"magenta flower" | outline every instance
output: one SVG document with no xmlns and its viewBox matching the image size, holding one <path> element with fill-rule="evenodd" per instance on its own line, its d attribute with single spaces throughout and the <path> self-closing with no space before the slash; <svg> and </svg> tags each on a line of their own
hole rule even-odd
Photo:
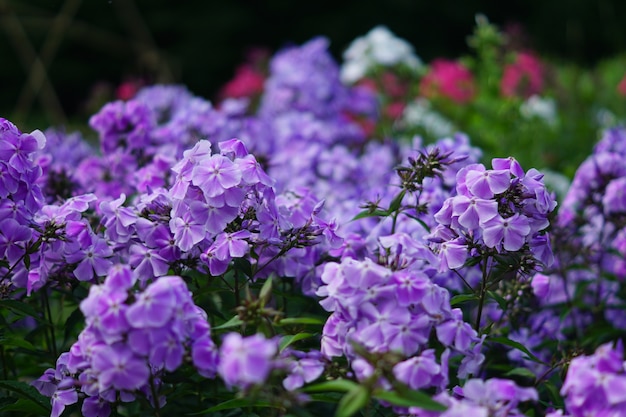
<svg viewBox="0 0 626 417">
<path fill-rule="evenodd" d="M 506 97 L 511 97 L 515 96 L 525 98 L 542 93 L 544 81 L 544 70 L 543 65 L 539 59 L 531 52 L 519 52 L 516 56 L 514 62 L 505 66 L 500 87 L 502 95 Z"/>
<path fill-rule="evenodd" d="M 444 97 L 451 99 L 458 103 L 466 103 L 472 100 L 476 93 L 476 88 L 473 76 L 469 69 L 459 62 L 440 58 L 432 61 L 430 71 L 422 79 L 419 86 L 421 95 L 427 98 Z"/>
</svg>

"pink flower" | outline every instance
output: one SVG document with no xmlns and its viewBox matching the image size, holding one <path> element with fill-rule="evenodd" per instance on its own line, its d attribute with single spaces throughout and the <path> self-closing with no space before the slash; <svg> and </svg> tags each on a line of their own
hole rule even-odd
<svg viewBox="0 0 626 417">
<path fill-rule="evenodd" d="M 441 96 L 449 98 L 458 103 L 465 103 L 471 101 L 474 97 L 476 93 L 476 88 L 473 76 L 469 69 L 459 62 L 443 59 L 437 59 L 432 62 L 430 72 L 423 77 L 420 83 L 420 95 L 429 98 L 437 97 Z"/>
<path fill-rule="evenodd" d="M 617 87 L 617 91 L 621 96 L 626 97 L 626 73 L 619 83 Z"/>
<path fill-rule="evenodd" d="M 234 78 L 227 83 L 221 90 L 220 96 L 224 98 L 234 98 L 251 97 L 262 93 L 263 91 L 265 79 L 264 75 L 257 70 L 250 64 L 243 64 L 237 68 Z"/>
<path fill-rule="evenodd" d="M 503 76 L 501 82 L 501 92 L 503 96 L 510 97 L 515 96 L 525 98 L 541 93 L 544 85 L 544 70 L 543 65 L 539 59 L 532 53 L 528 52 L 521 52 L 517 54 L 514 62 L 505 66 Z"/>
</svg>

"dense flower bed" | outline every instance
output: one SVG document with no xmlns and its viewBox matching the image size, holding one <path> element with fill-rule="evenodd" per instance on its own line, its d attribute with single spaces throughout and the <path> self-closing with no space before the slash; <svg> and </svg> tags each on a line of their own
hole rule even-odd
<svg viewBox="0 0 626 417">
<path fill-rule="evenodd" d="M 539 96 L 545 89 L 544 65 L 533 52 L 515 52 L 497 80 L 482 81 L 467 63 L 439 58 L 426 67 L 408 44 L 381 26 L 351 44 L 340 67 L 328 53 L 328 41 L 321 37 L 276 53 L 264 71 L 248 64 L 223 91 L 221 103 L 213 104 L 174 84 L 143 87 L 133 98 L 108 103 L 88 121 L 100 141 L 96 150 L 78 134 L 55 129 L 25 133 L 8 120 L 0 119 L 0 298 L 2 372 L 0 410 L 6 414 L 110 416 L 171 415 L 335 415 L 478 416 L 618 416 L 626 413 L 626 383 L 622 339 L 626 325 L 626 294 L 621 284 L 626 276 L 626 128 L 607 128 L 590 157 L 580 165 L 569 188 L 518 160 L 478 148 L 457 126 L 481 107 L 490 118 L 499 102 L 512 118 L 497 128 L 518 127 L 520 132 L 548 132 L 557 128 L 558 113 L 550 99 Z M 500 39 L 492 26 L 481 19 L 474 40 L 486 66 Z M 495 146 L 486 135 L 480 147 Z"/>
</svg>

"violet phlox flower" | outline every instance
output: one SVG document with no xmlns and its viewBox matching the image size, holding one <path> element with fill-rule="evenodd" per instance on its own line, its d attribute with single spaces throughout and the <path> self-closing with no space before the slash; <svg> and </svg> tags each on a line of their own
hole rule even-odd
<svg viewBox="0 0 626 417">
<path fill-rule="evenodd" d="M 35 131 L 29 134 L 23 133 L 12 123 L 4 118 L 0 118 L 0 204 L 9 200 L 24 207 L 26 216 L 29 221 L 45 202 L 38 179 L 42 176 L 42 168 L 33 162 L 35 152 L 43 148 L 47 139 L 40 131 Z"/>
<path fill-rule="evenodd" d="M 105 236 L 112 241 L 119 243 L 126 242 L 130 239 L 134 231 L 132 227 L 135 223 L 137 219 L 137 215 L 131 208 L 123 206 L 126 199 L 126 194 L 121 194 L 116 200 L 104 200 L 100 202 L 99 209 L 102 214 L 102 223 L 105 228 Z"/>
<path fill-rule="evenodd" d="M 450 350 L 445 350 L 441 357 L 440 363 L 437 359 L 434 349 L 426 349 L 418 355 L 413 356 L 406 360 L 400 362 L 393 367 L 393 375 L 400 381 L 404 383 L 412 389 L 417 390 L 433 387 L 435 387 L 440 391 L 448 387 L 448 358 L 450 354 Z"/>
<path fill-rule="evenodd" d="M 620 341 L 615 344 L 609 343 L 600 346 L 593 355 L 576 357 L 571 362 L 561 392 L 565 399 L 566 410 L 573 417 L 592 415 L 620 415 L 626 412 L 626 371 L 623 358 L 623 343 Z"/>
<path fill-rule="evenodd" d="M 425 347 L 434 329 L 439 342 L 456 354 L 473 356 L 478 365 L 481 360 L 473 351 L 480 340 L 477 334 L 460 316 L 459 311 L 451 309 L 449 292 L 431 281 L 428 275 L 409 270 L 391 271 L 367 258 L 362 262 L 347 257 L 340 264 L 332 263 L 326 264 L 321 276 L 322 284 L 317 291 L 317 295 L 323 297 L 319 304 L 325 309 L 333 312 L 324 326 L 320 352 L 329 357 L 345 354 L 350 358 L 355 357 L 351 343 L 357 343 L 372 352 L 395 352 L 409 358 Z"/>
<path fill-rule="evenodd" d="M 133 292 L 139 277 L 129 266 L 119 264 L 112 267 L 104 283 L 90 287 L 89 296 L 81 302 L 80 308 L 85 316 L 87 326 L 80 334 L 77 341 L 65 355 L 66 361 L 57 367 L 56 372 L 62 372 L 70 382 L 68 388 L 81 391 L 80 395 L 113 403 L 117 400 L 116 391 L 126 401 L 134 399 L 137 391 L 150 392 L 148 385 L 151 379 L 159 390 L 161 373 L 175 371 L 190 354 L 193 345 L 193 362 L 202 374 L 208 376 L 215 372 L 216 364 L 214 359 L 211 365 L 211 352 L 216 350 L 212 344 L 206 313 L 194 304 L 190 292 L 182 279 L 176 276 L 162 277 L 145 287 L 143 291 Z M 39 390 L 50 396 L 51 388 L 42 385 Z"/>
<path fill-rule="evenodd" d="M 135 100 L 131 100 L 127 102 L 119 101 L 108 103 L 96 114 L 91 117 L 89 123 L 92 128 L 97 131 L 100 137 L 102 151 L 105 154 L 121 149 L 138 152 L 143 152 L 150 143 L 150 131 L 154 128 L 155 120 L 149 108 L 142 102 Z"/>
<path fill-rule="evenodd" d="M 339 68 L 328 51 L 328 39 L 318 37 L 301 46 L 286 48 L 275 55 L 270 62 L 270 74 L 265 85 L 265 93 L 262 98 L 261 113 L 275 114 L 294 109 L 301 111 L 308 111 L 322 117 L 338 112 L 346 104 L 347 94 L 347 88 L 342 85 L 339 76 Z"/>
<path fill-rule="evenodd" d="M 280 356 L 286 360 L 287 377 L 283 381 L 283 386 L 288 390 L 293 391 L 303 386 L 304 384 L 309 383 L 319 378 L 325 370 L 325 362 L 323 357 L 319 351 L 312 351 L 306 352 L 290 349 L 286 349 L 281 352 Z"/>
<path fill-rule="evenodd" d="M 244 203 L 252 201 L 247 196 L 260 194 L 272 182 L 257 164 L 253 156 L 247 153 L 245 146 L 240 141 L 233 140 L 219 144 L 223 154 L 211 154 L 211 144 L 206 141 L 201 141 L 192 149 L 184 152 L 184 158 L 171 169 L 178 175 L 170 191 L 173 209 L 171 215 L 170 228 L 177 244 L 183 251 L 187 251 L 204 240 L 209 246 L 218 234 L 224 231 L 225 227 L 239 216 L 245 216 L 240 211 Z"/>
<path fill-rule="evenodd" d="M 497 158 L 492 161 L 494 169 L 489 171 L 481 164 L 470 165 L 463 168 L 457 174 L 457 195 L 449 198 L 435 215 L 438 225 L 428 238 L 437 244 L 441 265 L 440 270 L 461 268 L 471 253 L 470 248 L 494 249 L 496 253 L 513 252 L 527 249 L 542 263 L 549 266 L 551 262 L 551 251 L 545 249 L 546 240 L 542 239 L 549 224 L 548 215 L 554 210 L 556 203 L 553 196 L 546 189 L 540 173 L 533 169 L 525 173 L 517 161 L 512 158 Z"/>
<path fill-rule="evenodd" d="M 525 415 L 519 408 L 520 403 L 531 401 L 535 403 L 538 399 L 537 389 L 530 387 L 521 387 L 511 380 L 493 378 L 488 380 L 474 379 L 468 380 L 462 388 L 458 387 L 453 390 L 454 396 L 446 392 L 435 395 L 433 399 L 448 407 L 446 411 L 427 411 L 414 407 L 410 408 L 411 415 L 418 417 L 460 417 L 465 416 L 488 417 L 521 417 Z"/>
<path fill-rule="evenodd" d="M 243 389 L 247 388 L 251 386 L 264 383 L 267 379 L 270 373 L 276 367 L 276 355 L 278 351 L 277 341 L 272 339 L 267 339 L 258 333 L 247 337 L 243 337 L 238 333 L 228 333 L 223 340 L 220 349 L 220 360 L 217 371 L 228 387 L 232 387 L 236 386 Z"/>
</svg>

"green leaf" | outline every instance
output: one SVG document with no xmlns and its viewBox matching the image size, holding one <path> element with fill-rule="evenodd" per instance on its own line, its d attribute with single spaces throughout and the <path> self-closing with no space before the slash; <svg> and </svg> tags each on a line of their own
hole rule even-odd
<svg viewBox="0 0 626 417">
<path fill-rule="evenodd" d="M 23 316 L 34 317 L 32 318 L 40 322 L 44 321 L 40 318 L 39 312 L 30 305 L 16 300 L 2 300 L 0 303 L 0 307 L 5 307 L 17 314 Z"/>
<path fill-rule="evenodd" d="M 303 333 L 298 333 L 294 335 L 287 335 L 282 337 L 279 344 L 279 350 L 282 352 L 285 348 L 298 341 L 301 340 L 314 336 L 315 335 L 311 333 L 307 333 L 301 332 Z"/>
<path fill-rule="evenodd" d="M 341 394 L 337 393 L 315 393 L 310 395 L 311 400 L 313 401 L 329 403 L 333 403 L 334 404 L 339 402 L 341 398 Z"/>
<path fill-rule="evenodd" d="M 289 318 L 281 319 L 278 323 L 279 326 L 299 324 L 321 325 L 326 324 L 324 320 L 318 318 L 308 317 L 295 317 L 293 318 Z"/>
<path fill-rule="evenodd" d="M 31 343 L 26 340 L 22 338 L 16 337 L 10 337 L 8 338 L 0 337 L 0 344 L 6 347 L 11 346 L 16 347 L 20 347 L 28 350 L 35 351 L 36 349 Z"/>
<path fill-rule="evenodd" d="M 275 405 L 273 405 L 269 402 L 265 401 L 255 401 L 248 398 L 234 398 L 221 403 L 217 405 L 202 411 L 188 414 L 189 415 L 198 415 L 210 413 L 218 411 L 238 408 L 253 407 L 264 407 L 279 408 Z"/>
<path fill-rule="evenodd" d="M 70 314 L 65 323 L 64 330 L 64 344 L 71 338 L 75 336 L 72 333 L 76 330 L 77 325 L 84 324 L 84 316 L 78 307 Z"/>
<path fill-rule="evenodd" d="M 388 215 L 391 214 L 399 209 L 401 205 L 403 199 L 406 193 L 406 190 L 402 190 L 392 201 L 387 212 Z"/>
<path fill-rule="evenodd" d="M 261 306 L 265 306 L 271 297 L 272 293 L 272 278 L 270 275 L 265 281 L 260 291 L 259 295 L 259 299 L 261 302 Z"/>
<path fill-rule="evenodd" d="M 19 397 L 37 406 L 41 412 L 42 409 L 46 414 L 50 414 L 51 410 L 50 399 L 42 395 L 33 387 L 25 382 L 8 380 L 0 381 L 0 388 L 1 388 L 14 393 Z"/>
<path fill-rule="evenodd" d="M 0 407 L 0 412 L 16 411 L 24 413 L 37 415 L 41 415 L 43 409 L 39 405 L 31 401 L 24 399 L 18 399 L 16 402 Z"/>
<path fill-rule="evenodd" d="M 353 217 L 351 221 L 360 220 L 358 219 L 373 217 L 385 217 L 389 215 L 387 211 L 377 210 L 369 211 L 371 210 L 366 210 L 357 214 L 357 215 Z"/>
<path fill-rule="evenodd" d="M 512 340 L 505 337 L 495 337 L 487 339 L 492 342 L 499 343 L 519 350 L 527 355 L 529 359 L 535 362 L 545 364 L 545 362 L 541 360 L 534 355 L 524 346 L 520 343 Z"/>
<path fill-rule="evenodd" d="M 339 402 L 335 416 L 338 417 L 351 417 L 364 407 L 369 402 L 370 396 L 368 390 L 364 386 L 356 385 L 343 396 Z"/>
<path fill-rule="evenodd" d="M 496 301 L 501 309 L 506 311 L 507 307 L 507 302 L 503 297 L 496 293 L 492 291 L 487 291 L 488 296 Z"/>
<path fill-rule="evenodd" d="M 504 374 L 504 376 L 519 376 L 535 380 L 536 376 L 533 372 L 526 368 L 523 368 L 519 367 L 517 368 L 512 369 Z"/>
<path fill-rule="evenodd" d="M 442 404 L 434 400 L 429 396 L 421 391 L 407 390 L 404 392 L 400 393 L 392 391 L 380 390 L 374 393 L 373 397 L 380 400 L 390 403 L 397 406 L 406 407 L 418 407 L 425 410 L 436 411 L 445 411 L 447 408 Z"/>
<path fill-rule="evenodd" d="M 231 319 L 224 323 L 218 326 L 211 328 L 214 330 L 224 329 L 229 328 L 236 327 L 241 325 L 245 323 L 238 317 L 240 316 L 235 316 L 231 318 Z"/>
<path fill-rule="evenodd" d="M 301 389 L 304 392 L 329 392 L 327 391 L 336 392 L 347 392 L 359 386 L 356 382 L 346 379 L 337 379 L 335 380 L 327 381 L 305 387 Z"/>
<path fill-rule="evenodd" d="M 474 294 L 460 294 L 451 298 L 450 303 L 451 307 L 456 305 L 467 301 L 478 300 L 479 298 Z"/>
</svg>

